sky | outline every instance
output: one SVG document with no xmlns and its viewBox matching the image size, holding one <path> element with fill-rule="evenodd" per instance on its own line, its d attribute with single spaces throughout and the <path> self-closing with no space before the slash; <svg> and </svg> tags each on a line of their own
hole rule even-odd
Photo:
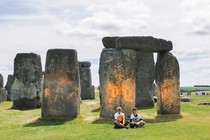
<svg viewBox="0 0 210 140">
<path fill-rule="evenodd" d="M 180 66 L 180 78 L 181 86 L 206 85 L 210 85 L 210 1 L 208 0 L 149 0 L 88 0 L 26 0 L 0 0 L 0 72 L 4 77 L 5 85 L 8 74 L 13 74 L 14 59 L 17 53 L 28 53 L 33 52 L 41 55 L 43 70 L 45 66 L 45 59 L 47 50 L 57 48 L 72 49 L 76 49 L 78 53 L 78 57 L 79 61 L 90 61 L 92 64 L 91 68 L 92 76 L 92 81 L 95 86 L 99 86 L 99 80 L 98 71 L 100 54 L 103 48 L 102 39 L 105 36 L 151 36 L 168 40 L 173 41 L 173 48 L 172 52 L 178 59 Z"/>
</svg>

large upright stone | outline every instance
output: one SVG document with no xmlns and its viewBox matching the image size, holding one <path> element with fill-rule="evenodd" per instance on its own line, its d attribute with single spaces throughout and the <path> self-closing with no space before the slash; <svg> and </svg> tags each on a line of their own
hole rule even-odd
<svg viewBox="0 0 210 140">
<path fill-rule="evenodd" d="M 0 102 L 3 102 L 7 100 L 7 90 L 5 88 L 1 88 L 3 89 L 0 89 Z"/>
<path fill-rule="evenodd" d="M 134 50 L 124 49 L 103 49 L 100 59 L 99 77 L 100 79 L 100 95 L 101 105 L 100 116 L 106 118 L 113 118 L 114 113 L 116 113 L 116 108 L 120 105 L 123 109 L 124 113 L 128 116 L 130 115 L 132 109 L 135 105 L 135 99 L 136 77 L 136 53 Z"/>
<path fill-rule="evenodd" d="M 81 94 L 81 98 L 82 100 L 89 99 L 95 99 L 95 93 L 93 89 L 94 87 L 92 85 L 92 81 L 90 68 L 91 64 L 90 62 L 85 61 L 83 62 L 79 62 L 80 70 L 80 78 Z"/>
<path fill-rule="evenodd" d="M 4 84 L 3 77 L 0 73 L 0 89 L 2 89 Z"/>
<path fill-rule="evenodd" d="M 5 88 L 7 91 L 8 95 L 7 96 L 7 100 L 10 101 L 11 101 L 11 90 L 12 84 L 14 80 L 14 76 L 12 75 L 8 75 L 7 80 L 7 84 L 6 82 Z"/>
<path fill-rule="evenodd" d="M 40 97 L 41 95 L 41 85 L 42 73 L 41 58 L 39 55 L 32 53 L 20 53 L 16 55 L 14 62 L 14 77 L 11 87 L 11 96 L 10 96 L 13 101 L 13 108 L 33 108 L 40 107 L 41 103 Z"/>
<path fill-rule="evenodd" d="M 137 68 L 136 77 L 136 106 L 139 107 L 149 107 L 154 106 L 154 101 L 153 97 L 154 93 L 154 68 L 154 60 L 153 53 L 142 53 L 141 51 L 137 51 L 137 65 L 136 70 Z"/>
<path fill-rule="evenodd" d="M 44 84 L 43 91 L 44 89 L 43 98 L 42 110 L 41 110 L 43 119 L 44 118 L 59 118 L 63 117 L 74 118 L 79 114 L 80 108 L 80 97 L 79 90 L 80 86 L 79 77 L 79 67 L 76 50 L 66 49 L 50 49 L 52 50 L 48 50 L 47 54 L 45 67 Z"/>
<path fill-rule="evenodd" d="M 156 65 L 155 70 L 155 78 L 157 86 L 157 95 L 158 99 L 157 104 L 157 110 L 158 114 L 179 114 L 180 112 L 180 76 L 179 65 L 177 59 L 169 52 L 161 52 L 163 53 L 159 53 L 158 56 Z"/>
</svg>

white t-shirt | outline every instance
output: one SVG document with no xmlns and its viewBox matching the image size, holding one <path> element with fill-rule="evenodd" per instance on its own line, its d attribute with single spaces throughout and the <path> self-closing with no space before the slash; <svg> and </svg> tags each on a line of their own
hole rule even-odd
<svg viewBox="0 0 210 140">
<path fill-rule="evenodd" d="M 136 122 L 140 121 L 141 117 L 138 113 L 136 116 L 133 114 L 130 116 L 130 119 L 132 119 L 132 121 Z"/>
<path fill-rule="evenodd" d="M 114 119 L 117 120 L 119 122 L 124 123 L 125 116 L 124 113 L 121 112 L 119 115 L 118 111 L 116 114 L 115 112 Z"/>
</svg>

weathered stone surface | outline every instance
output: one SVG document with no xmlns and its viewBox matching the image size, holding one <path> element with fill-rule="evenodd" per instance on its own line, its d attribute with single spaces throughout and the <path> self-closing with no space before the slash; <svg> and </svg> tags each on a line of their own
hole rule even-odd
<svg viewBox="0 0 210 140">
<path fill-rule="evenodd" d="M 104 37 L 102 40 L 102 42 L 105 48 L 116 48 L 116 39 L 120 38 L 118 37 Z"/>
<path fill-rule="evenodd" d="M 11 101 L 11 89 L 14 78 L 14 76 L 12 75 L 8 75 L 7 80 L 7 84 L 6 82 L 5 88 L 7 91 L 8 95 L 7 96 L 7 100 L 10 101 Z"/>
<path fill-rule="evenodd" d="M 83 62 L 79 62 L 79 66 L 82 67 L 86 67 L 87 68 L 91 67 L 91 63 L 88 61 L 81 61 Z"/>
<path fill-rule="evenodd" d="M 158 109 L 158 114 L 179 114 L 180 112 L 180 76 L 179 65 L 177 59 L 171 53 L 167 52 L 161 52 L 163 53 L 159 53 L 158 56 L 155 71 L 155 79 L 157 86 L 157 95 L 158 99 L 157 103 Z"/>
<path fill-rule="evenodd" d="M 135 36 L 133 37 L 121 37 L 116 39 L 116 48 L 127 49 L 131 49 L 138 50 L 142 52 L 156 52 L 169 51 L 173 49 L 172 42 L 161 39 L 154 38 L 150 36 Z"/>
<path fill-rule="evenodd" d="M 42 117 L 45 118 L 59 118 L 63 117 L 74 118 L 79 114 L 80 108 L 80 95 L 79 91 L 80 87 L 79 67 L 76 50 L 66 49 L 50 49 L 52 50 L 48 50 L 47 54 L 45 67 L 44 84 L 43 88 L 44 92 L 43 94 L 42 111 Z"/>
<path fill-rule="evenodd" d="M 104 48 L 101 54 L 100 61 L 99 75 L 100 83 L 100 97 L 101 105 L 100 116 L 106 118 L 113 118 L 114 113 L 116 113 L 116 109 L 119 105 L 120 106 L 122 107 L 125 114 L 125 115 L 129 116 L 133 107 L 135 106 L 135 101 L 136 79 L 136 53 L 134 50 L 124 49 L 110 49 Z"/>
<path fill-rule="evenodd" d="M 154 106 L 154 101 L 153 97 L 154 93 L 154 68 L 154 60 L 153 53 L 143 53 L 139 51 L 136 52 L 137 57 L 136 74 L 136 106 L 139 107 L 149 107 Z"/>
<path fill-rule="evenodd" d="M 80 70 L 80 78 L 81 94 L 81 98 L 82 100 L 89 99 L 95 99 L 95 93 L 93 92 L 92 85 L 91 71 L 89 67 L 91 66 L 91 63 L 89 62 L 79 62 Z"/>
<path fill-rule="evenodd" d="M 202 103 L 198 103 L 197 105 L 210 105 L 210 102 L 200 102 Z"/>
<path fill-rule="evenodd" d="M 7 90 L 4 88 L 3 87 L 0 91 L 0 102 L 3 102 L 7 100 Z"/>
<path fill-rule="evenodd" d="M 42 75 L 41 58 L 39 55 L 32 53 L 20 53 L 16 55 L 14 65 L 14 75 L 11 87 L 10 96 L 13 101 L 13 108 L 31 108 L 31 106 L 33 106 L 34 107 L 32 108 L 39 107 L 41 102 L 40 98 L 41 94 L 41 83 Z M 31 100 L 31 104 L 33 104 L 29 106 L 24 106 L 26 105 L 22 99 L 23 99 L 26 98 L 29 100 Z M 36 100 L 36 102 L 34 105 L 34 100 Z M 18 103 L 18 104 L 15 103 L 19 102 Z"/>
<path fill-rule="evenodd" d="M 0 89 L 3 88 L 4 83 L 3 78 L 3 77 L 0 73 Z"/>
<path fill-rule="evenodd" d="M 191 102 L 192 99 L 189 97 L 182 95 L 181 94 L 180 98 L 182 102 Z"/>
</svg>

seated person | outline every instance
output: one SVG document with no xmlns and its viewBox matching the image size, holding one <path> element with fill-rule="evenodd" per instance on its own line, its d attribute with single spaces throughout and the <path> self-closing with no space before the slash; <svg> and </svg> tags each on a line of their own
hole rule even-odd
<svg viewBox="0 0 210 140">
<path fill-rule="evenodd" d="M 145 124 L 146 123 L 142 120 L 141 116 L 137 113 L 137 108 L 135 108 L 132 110 L 133 112 L 130 117 L 130 128 L 134 128 L 135 126 L 135 128 L 139 127 L 143 127 Z"/>
<path fill-rule="evenodd" d="M 117 108 L 117 113 L 115 113 L 114 118 L 115 119 L 114 126 L 115 124 L 114 128 L 124 128 L 128 129 L 127 125 L 129 124 L 129 121 L 125 122 L 125 115 L 126 114 L 122 113 L 122 108 L 120 107 Z"/>
</svg>

